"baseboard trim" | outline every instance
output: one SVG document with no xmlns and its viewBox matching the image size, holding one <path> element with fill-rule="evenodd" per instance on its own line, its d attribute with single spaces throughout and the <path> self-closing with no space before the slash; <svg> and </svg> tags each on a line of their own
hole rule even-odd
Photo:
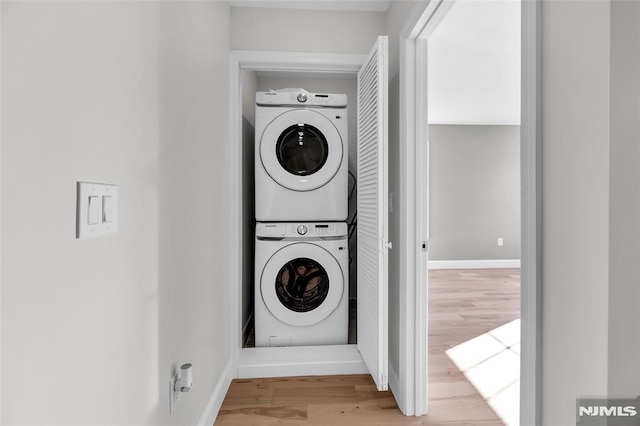
<svg viewBox="0 0 640 426">
<path fill-rule="evenodd" d="M 214 424 L 225 397 L 227 393 L 233 378 L 233 363 L 231 358 L 222 373 L 222 374 L 215 387 L 207 405 L 198 423 L 198 426 L 210 426 Z"/>
<path fill-rule="evenodd" d="M 428 262 L 428 269 L 432 270 L 441 269 L 497 269 L 520 268 L 520 259 L 498 259 L 494 260 L 459 260 L 431 261 Z"/>
<path fill-rule="evenodd" d="M 281 347 L 247 348 L 240 350 L 237 378 L 245 378 L 282 377 L 322 375 L 359 374 L 368 374 L 368 370 L 357 349 L 357 345 L 337 345 L 333 346 L 297 347 Z"/>
</svg>

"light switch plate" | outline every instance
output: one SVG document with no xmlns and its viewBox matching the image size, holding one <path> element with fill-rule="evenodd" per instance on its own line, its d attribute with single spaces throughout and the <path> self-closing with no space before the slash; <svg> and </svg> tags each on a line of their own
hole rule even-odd
<svg viewBox="0 0 640 426">
<path fill-rule="evenodd" d="M 77 201 L 76 224 L 76 238 L 83 238 L 102 235 L 117 232 L 118 220 L 118 188 L 116 185 L 92 183 L 88 182 L 77 182 Z"/>
</svg>

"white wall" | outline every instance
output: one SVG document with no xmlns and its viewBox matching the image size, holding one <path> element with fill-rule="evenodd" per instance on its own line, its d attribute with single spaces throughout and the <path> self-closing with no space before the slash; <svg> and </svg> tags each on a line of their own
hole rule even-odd
<svg viewBox="0 0 640 426">
<path fill-rule="evenodd" d="M 182 400 L 173 416 L 169 419 L 163 406 L 159 422 L 184 425 L 197 422 L 217 384 L 224 382 L 223 374 L 231 355 L 231 310 L 229 254 L 230 239 L 231 169 L 230 163 L 228 90 L 229 74 L 229 7 L 223 2 L 177 2 L 159 2 L 160 18 L 159 34 L 160 46 L 160 162 L 161 180 L 159 205 L 160 217 L 160 318 L 161 332 L 159 349 L 160 369 L 160 389 L 166 389 L 171 367 L 186 362 L 194 363 L 194 387 Z M 165 391 L 160 394 L 160 406 L 165 405 Z"/>
<path fill-rule="evenodd" d="M 223 247 L 228 243 L 228 188 L 210 183 L 228 179 L 227 143 L 228 115 L 225 103 L 218 104 L 218 93 L 227 93 L 229 16 L 226 4 L 214 2 L 183 3 L 119 2 L 2 2 L 2 304 L 2 424 L 195 424 L 199 420 L 229 357 L 228 269 Z M 86 180 L 120 185 L 119 232 L 112 236 L 83 240 L 75 240 L 75 181 Z M 193 361 L 195 385 L 171 418 L 168 414 L 168 382 L 174 365 Z M 137 378 L 134 386 L 122 382 L 128 376 Z"/>
<path fill-rule="evenodd" d="M 148 4 L 26 3 L 2 2 L 2 105 L 3 289 L 2 420 L 3 424 L 43 424 L 130 423 L 147 424 L 155 417 L 160 400 L 158 381 L 159 308 L 158 299 L 158 144 L 156 7 Z M 120 185 L 119 233 L 110 237 L 75 240 L 75 183 L 79 179 Z M 122 377 L 138 368 L 138 389 L 123 392 Z"/>
<path fill-rule="evenodd" d="M 520 130 L 520 126 L 468 125 L 429 125 L 429 260 L 491 260 L 520 259 Z M 503 238 L 503 246 L 498 246 L 497 238 Z"/>
<path fill-rule="evenodd" d="M 389 71 L 390 79 L 396 76 L 399 72 L 400 60 L 400 33 L 408 17 L 415 6 L 418 2 L 414 0 L 393 0 L 386 14 L 386 18 L 385 22 L 386 28 L 386 34 L 389 38 Z M 399 117 L 399 111 L 395 110 L 390 112 L 390 116 Z"/>
<path fill-rule="evenodd" d="M 610 5 L 608 1 L 565 1 L 545 0 L 542 4 L 542 162 L 543 212 L 542 367 L 542 425 L 558 425 L 575 424 L 575 398 L 582 396 L 607 395 L 608 294 L 609 188 L 609 163 Z"/>
<path fill-rule="evenodd" d="M 377 36 L 384 30 L 385 14 L 379 12 L 313 11 L 282 9 L 250 8 L 231 8 L 231 49 L 246 50 L 287 51 L 329 53 L 368 53 L 373 45 Z"/>
<path fill-rule="evenodd" d="M 640 314 L 637 307 L 640 296 L 640 269 L 638 262 L 640 255 L 640 156 L 639 152 L 640 130 L 640 15 L 640 2 L 613 1 L 611 27 L 611 113 L 610 179 L 609 292 L 609 384 L 608 395 L 634 396 L 640 394 L 640 336 L 637 331 L 640 326 Z"/>
<path fill-rule="evenodd" d="M 429 38 L 428 46 L 429 76 L 429 124 L 439 124 L 520 125 L 520 71 L 521 55 L 520 0 L 483 0 L 477 1 L 461 0 L 456 1 L 444 19 Z"/>
</svg>

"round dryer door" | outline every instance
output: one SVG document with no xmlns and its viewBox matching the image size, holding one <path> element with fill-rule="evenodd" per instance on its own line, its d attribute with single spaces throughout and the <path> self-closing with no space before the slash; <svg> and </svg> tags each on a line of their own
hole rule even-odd
<svg viewBox="0 0 640 426">
<path fill-rule="evenodd" d="M 312 110 L 299 109 L 288 111 L 280 115 L 267 125 L 262 135 L 260 143 L 260 155 L 263 166 L 271 178 L 283 187 L 297 191 L 308 191 L 316 189 L 324 185 L 332 179 L 339 169 L 343 160 L 343 141 L 338 131 L 331 121 L 321 114 Z"/>
<path fill-rule="evenodd" d="M 284 247 L 275 253 L 267 262 L 263 270 L 260 283 L 263 301 L 270 312 L 281 321 L 292 326 L 307 326 L 318 323 L 327 318 L 338 306 L 343 296 L 344 286 L 344 280 L 342 270 L 336 259 L 326 249 L 310 243 L 295 243 Z"/>
</svg>

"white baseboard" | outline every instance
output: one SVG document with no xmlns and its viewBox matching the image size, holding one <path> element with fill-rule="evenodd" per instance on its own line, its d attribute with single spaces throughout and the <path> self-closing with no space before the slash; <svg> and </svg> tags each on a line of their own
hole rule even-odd
<svg viewBox="0 0 640 426">
<path fill-rule="evenodd" d="M 357 345 L 336 345 L 334 346 L 282 347 L 247 348 L 240 350 L 237 377 L 240 378 L 285 377 L 298 376 L 354 374 L 368 374 L 368 370 L 357 349 Z"/>
<path fill-rule="evenodd" d="M 214 424 L 217 416 L 230 386 L 233 376 L 233 363 L 231 358 L 222 373 L 222 374 L 215 387 L 212 395 L 198 423 L 198 426 L 210 426 Z"/>
<path fill-rule="evenodd" d="M 484 269 L 497 269 L 520 268 L 520 259 L 498 259 L 494 260 L 456 260 L 434 261 L 428 261 L 428 269 Z"/>
</svg>

